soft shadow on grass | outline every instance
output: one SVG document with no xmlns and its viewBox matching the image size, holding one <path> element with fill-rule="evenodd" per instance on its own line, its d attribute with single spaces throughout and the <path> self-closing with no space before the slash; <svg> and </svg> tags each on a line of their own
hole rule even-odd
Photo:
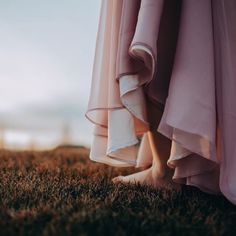
<svg viewBox="0 0 236 236">
<path fill-rule="evenodd" d="M 111 178 L 118 175 L 131 173 L 137 170 L 133 168 L 115 168 L 92 162 L 88 158 L 89 150 L 82 148 L 59 148 L 52 151 L 40 152 L 13 152 L 4 150 L 0 151 L 0 235 L 175 235 L 236 235 L 236 207 L 228 202 L 224 197 L 205 194 L 192 187 L 183 187 L 181 192 L 154 189 L 146 186 L 118 184 L 112 184 Z"/>
</svg>

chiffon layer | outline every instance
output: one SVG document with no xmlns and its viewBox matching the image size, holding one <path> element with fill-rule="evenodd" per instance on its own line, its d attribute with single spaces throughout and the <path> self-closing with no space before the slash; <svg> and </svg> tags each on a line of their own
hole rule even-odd
<svg viewBox="0 0 236 236">
<path fill-rule="evenodd" d="M 154 129 L 172 140 L 171 154 L 167 163 L 169 167 L 175 169 L 173 178 L 175 182 L 196 186 L 202 190 L 211 193 L 222 193 L 232 202 L 236 205 L 236 148 L 234 135 L 236 131 L 236 1 L 232 0 L 177 0 L 103 0 L 101 9 L 89 102 L 86 117 L 94 123 L 94 139 L 91 147 L 90 158 L 92 160 L 110 165 L 124 167 L 128 166 L 145 167 L 153 163 L 147 132 Z M 156 117 L 148 118 L 148 102 L 152 103 L 163 112 L 160 123 Z"/>
</svg>

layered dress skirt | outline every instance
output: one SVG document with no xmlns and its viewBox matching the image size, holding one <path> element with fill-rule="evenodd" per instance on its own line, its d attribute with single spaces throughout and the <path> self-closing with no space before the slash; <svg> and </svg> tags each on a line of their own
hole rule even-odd
<svg viewBox="0 0 236 236">
<path fill-rule="evenodd" d="M 179 183 L 196 186 L 202 190 L 211 193 L 223 193 L 232 203 L 236 204 L 236 0 L 102 0 L 89 102 L 86 116 L 94 125 L 94 138 L 91 146 L 90 159 L 94 161 L 118 167 L 146 167 L 152 164 L 152 155 L 147 134 L 150 130 L 161 133 L 172 141 L 170 153 L 167 165 L 174 170 L 173 180 Z M 151 108 L 146 105 L 150 101 L 156 108 L 162 111 L 161 121 L 154 117 L 150 120 L 147 116 Z"/>
</svg>

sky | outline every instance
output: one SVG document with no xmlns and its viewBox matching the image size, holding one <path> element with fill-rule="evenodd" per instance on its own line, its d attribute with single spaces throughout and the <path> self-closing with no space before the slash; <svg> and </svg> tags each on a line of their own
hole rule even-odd
<svg viewBox="0 0 236 236">
<path fill-rule="evenodd" d="M 92 126 L 84 116 L 87 106 L 91 81 L 93 61 L 101 0 L 93 0 L 1 0 L 0 5 L 0 120 L 0 126 L 7 130 L 5 136 L 9 142 L 15 138 L 14 142 L 21 142 L 27 136 L 35 139 L 41 135 L 41 140 L 45 139 L 50 136 L 42 134 L 50 131 L 55 136 L 60 134 L 62 126 L 69 123 L 74 142 L 82 144 L 89 145 L 91 141 L 92 133 Z"/>
</svg>

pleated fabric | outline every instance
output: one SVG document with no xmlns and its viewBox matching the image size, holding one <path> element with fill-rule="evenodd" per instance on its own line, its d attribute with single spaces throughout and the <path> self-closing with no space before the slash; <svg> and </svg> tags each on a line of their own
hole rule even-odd
<svg viewBox="0 0 236 236">
<path fill-rule="evenodd" d="M 236 130 L 236 1 L 232 0 L 141 0 L 103 0 L 101 10 L 89 102 L 86 117 L 94 123 L 94 139 L 91 147 L 90 158 L 92 160 L 110 165 L 122 167 L 130 166 L 145 167 L 152 163 L 152 157 L 147 135 L 148 130 L 155 130 L 172 140 L 171 154 L 167 163 L 169 167 L 175 169 L 173 179 L 177 182 L 195 186 L 208 193 L 223 193 L 231 202 L 236 203 L 236 177 L 234 173 L 236 169 L 236 148 L 234 136 Z M 147 102 L 151 102 L 163 112 L 160 122 L 155 121 L 155 117 L 147 118 L 148 109 Z"/>
</svg>

